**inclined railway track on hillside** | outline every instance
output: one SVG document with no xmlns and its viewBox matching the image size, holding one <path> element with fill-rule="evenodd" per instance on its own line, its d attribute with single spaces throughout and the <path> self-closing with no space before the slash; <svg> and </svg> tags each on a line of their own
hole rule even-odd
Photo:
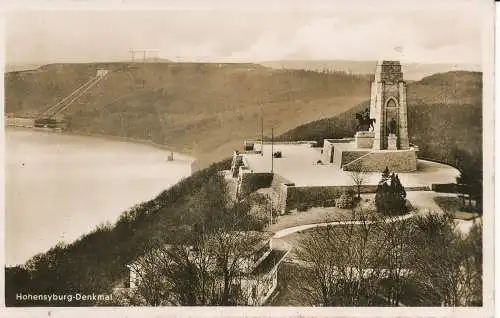
<svg viewBox="0 0 500 318">
<path fill-rule="evenodd" d="M 44 111 L 38 115 L 37 119 L 35 119 L 34 126 L 37 127 L 41 127 L 56 128 L 61 122 L 56 118 L 59 116 L 79 99 L 87 93 L 110 72 L 107 70 L 97 70 L 96 75 L 92 77 L 86 82 L 80 86 L 68 95 L 55 104 L 49 107 Z"/>
</svg>

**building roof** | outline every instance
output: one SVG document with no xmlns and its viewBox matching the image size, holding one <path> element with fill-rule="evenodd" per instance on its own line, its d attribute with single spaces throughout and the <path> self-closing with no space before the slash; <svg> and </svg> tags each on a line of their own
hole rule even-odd
<svg viewBox="0 0 500 318">
<path fill-rule="evenodd" d="M 230 233 L 243 236 L 244 235 L 255 237 L 255 240 L 251 240 L 256 243 L 246 247 L 247 249 L 252 251 L 256 251 L 263 247 L 268 245 L 270 240 L 273 235 L 273 232 L 251 231 L 233 231 L 228 233 Z M 144 257 L 144 255 L 142 255 L 137 258 L 125 266 L 129 267 L 137 263 L 140 259 Z M 167 251 L 171 249 L 175 246 L 171 244 L 165 244 L 164 247 Z M 195 248 L 191 245 L 182 246 L 186 249 L 190 251 Z"/>
<path fill-rule="evenodd" d="M 256 240 L 254 245 L 246 247 L 249 249 L 256 251 L 263 247 L 263 246 L 268 245 L 269 241 L 274 234 L 272 232 L 252 231 L 233 231 L 233 233 L 236 233 L 242 235 L 254 236 Z"/>
<path fill-rule="evenodd" d="M 288 251 L 283 250 L 279 250 L 273 249 L 267 257 L 261 262 L 259 264 L 251 273 L 253 275 L 260 275 L 265 274 L 269 272 L 275 267 L 280 264 L 288 252 Z"/>
</svg>

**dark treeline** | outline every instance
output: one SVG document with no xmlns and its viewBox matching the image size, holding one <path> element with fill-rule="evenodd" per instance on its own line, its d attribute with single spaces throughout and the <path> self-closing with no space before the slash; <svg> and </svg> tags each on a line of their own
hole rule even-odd
<svg viewBox="0 0 500 318">
<path fill-rule="evenodd" d="M 79 303 L 75 300 L 69 302 L 16 301 L 16 293 L 31 294 L 66 294 L 70 293 L 109 294 L 112 289 L 128 278 L 127 265 L 152 247 L 174 242 L 177 237 L 191 238 L 208 226 L 217 224 L 221 218 L 220 214 L 227 210 L 226 183 L 218 171 L 229 168 L 230 160 L 224 160 L 194 174 L 184 179 L 152 200 L 140 204 L 123 213 L 115 224 L 102 225 L 69 245 L 58 244 L 47 252 L 36 255 L 24 265 L 6 268 L 6 306 L 61 306 L 96 305 L 88 302 Z M 232 206 L 246 221 L 241 223 L 248 229 L 260 230 L 261 224 L 248 215 L 249 205 L 244 202 L 239 206 Z"/>
</svg>

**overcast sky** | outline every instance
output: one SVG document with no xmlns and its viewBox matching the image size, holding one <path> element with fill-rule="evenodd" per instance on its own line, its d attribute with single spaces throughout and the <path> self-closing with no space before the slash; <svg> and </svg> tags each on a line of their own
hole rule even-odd
<svg viewBox="0 0 500 318">
<path fill-rule="evenodd" d="M 317 11 L 294 10 L 264 11 L 122 11 L 21 11 L 8 13 L 6 21 L 6 59 L 8 63 L 53 62 L 73 61 L 78 62 L 130 59 L 129 49 L 142 49 L 157 50 L 160 57 L 176 60 L 232 60 L 329 59 L 370 60 L 396 58 L 408 62 L 439 63 L 481 63 L 481 15 L 473 10 L 370 11 L 332 9 Z"/>
</svg>

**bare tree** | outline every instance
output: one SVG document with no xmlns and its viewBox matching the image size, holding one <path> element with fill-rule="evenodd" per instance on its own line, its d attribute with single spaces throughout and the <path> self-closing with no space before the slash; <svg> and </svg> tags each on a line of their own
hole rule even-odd
<svg viewBox="0 0 500 318">
<path fill-rule="evenodd" d="M 216 261 L 215 274 L 220 280 L 221 284 L 221 292 L 220 297 L 217 303 L 221 305 L 233 305 L 239 303 L 246 295 L 241 294 L 241 277 L 246 274 L 248 267 L 248 262 L 254 253 L 253 247 L 257 245 L 262 239 L 261 233 L 252 231 L 225 231 L 221 229 L 214 232 L 210 238 L 209 243 Z"/>
<path fill-rule="evenodd" d="M 214 301 L 215 286 L 216 280 L 212 273 L 215 266 L 213 251 L 207 246 L 205 239 L 200 239 L 195 247 L 186 245 L 167 245 L 153 249 L 128 266 L 135 277 L 135 286 L 131 289 L 130 300 L 132 304 L 144 304 L 152 306 L 179 305 L 209 305 Z"/>
<path fill-rule="evenodd" d="M 361 221 L 360 224 L 350 224 L 339 226 L 328 226 L 319 228 L 312 232 L 301 242 L 296 253 L 299 260 L 304 267 L 302 294 L 308 300 L 310 305 L 334 306 L 370 305 L 375 303 L 379 290 L 377 282 L 383 272 L 379 262 L 381 256 L 378 244 L 379 223 L 372 219 L 365 218 L 363 211 L 357 211 Z"/>
<path fill-rule="evenodd" d="M 465 235 L 458 230 L 452 218 L 447 215 L 439 215 L 434 213 L 424 216 L 415 219 L 415 235 L 413 235 L 413 251 L 414 259 L 412 266 L 416 279 L 431 289 L 437 294 L 442 305 L 447 306 L 462 306 L 473 305 L 481 302 L 482 267 L 481 230 L 477 226 L 471 234 Z"/>
<path fill-rule="evenodd" d="M 361 164 L 357 166 L 355 170 L 349 172 L 349 174 L 355 185 L 357 189 L 357 198 L 360 199 L 361 190 L 361 186 L 363 185 L 366 179 L 367 175 L 365 170 Z"/>
<path fill-rule="evenodd" d="M 181 238 L 177 244 L 166 245 L 154 248 L 130 265 L 131 272 L 137 277 L 137 285 L 133 289 L 129 302 L 154 306 L 165 305 L 231 305 L 238 304 L 246 300 L 241 292 L 241 279 L 249 269 L 249 261 L 256 250 L 252 248 L 263 241 L 263 232 L 240 230 L 243 226 L 240 222 L 245 219 L 240 218 L 237 211 L 227 211 L 219 215 L 218 219 L 207 225 L 203 231 L 196 232 L 196 236 L 189 239 Z"/>
<path fill-rule="evenodd" d="M 412 222 L 408 219 L 404 219 L 397 222 L 385 222 L 381 224 L 382 233 L 383 239 L 379 241 L 382 253 L 382 264 L 387 273 L 384 286 L 385 286 L 384 296 L 389 305 L 396 306 L 401 305 L 401 301 L 405 290 L 405 283 L 412 274 L 410 270 L 412 261 L 410 249 L 412 230 Z"/>
<path fill-rule="evenodd" d="M 366 219 L 361 211 L 357 211 L 361 219 L 360 224 L 349 224 L 319 228 L 311 232 L 300 242 L 296 254 L 303 269 L 300 273 L 303 286 L 298 286 L 300 294 L 311 305 L 333 306 L 374 305 L 382 299 L 389 305 L 397 306 L 404 302 L 408 292 L 417 292 L 416 296 L 427 303 L 457 306 L 482 305 L 482 231 L 479 223 L 474 226 L 469 234 L 465 235 L 458 231 L 452 219 L 445 215 L 432 214 L 391 222 L 378 218 Z"/>
</svg>

